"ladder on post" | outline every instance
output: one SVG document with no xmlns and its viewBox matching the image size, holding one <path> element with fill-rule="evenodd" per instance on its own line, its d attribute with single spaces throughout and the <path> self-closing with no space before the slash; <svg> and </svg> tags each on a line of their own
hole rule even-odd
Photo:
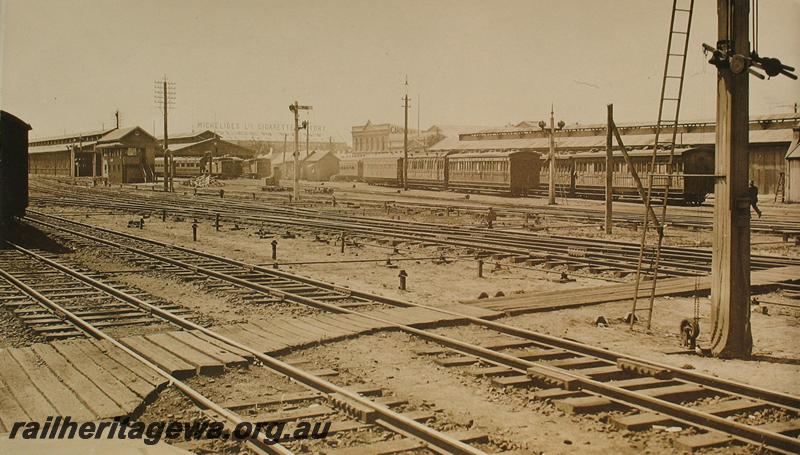
<svg viewBox="0 0 800 455">
<path fill-rule="evenodd" d="M 648 192 L 645 202 L 644 223 L 637 268 L 636 281 L 629 323 L 632 329 L 635 322 L 639 289 L 643 274 L 642 265 L 647 247 L 648 220 L 655 188 L 662 185 L 661 195 L 662 199 L 661 222 L 654 218 L 653 223 L 657 230 L 658 238 L 654 255 L 651 254 L 651 276 L 647 325 L 648 331 L 651 327 L 654 300 L 659 270 L 669 194 L 672 185 L 675 143 L 677 132 L 691 25 L 693 13 L 694 0 L 673 0 L 668 41 L 662 83 L 657 124 L 648 179 Z M 657 174 L 658 154 L 659 150 L 670 151 L 664 174 Z M 672 131 L 661 131 L 670 127 Z M 680 72 L 675 72 L 678 67 Z"/>
</svg>

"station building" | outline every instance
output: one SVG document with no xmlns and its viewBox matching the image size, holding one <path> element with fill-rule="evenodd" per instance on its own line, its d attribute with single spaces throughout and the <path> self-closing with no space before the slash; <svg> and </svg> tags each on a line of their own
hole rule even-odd
<svg viewBox="0 0 800 455">
<path fill-rule="evenodd" d="M 29 174 L 40 175 L 70 177 L 89 177 L 106 181 L 110 183 L 134 183 L 151 182 L 155 180 L 154 171 L 155 154 L 159 147 L 157 139 L 140 127 L 117 128 L 56 136 L 34 140 L 29 143 Z"/>
</svg>

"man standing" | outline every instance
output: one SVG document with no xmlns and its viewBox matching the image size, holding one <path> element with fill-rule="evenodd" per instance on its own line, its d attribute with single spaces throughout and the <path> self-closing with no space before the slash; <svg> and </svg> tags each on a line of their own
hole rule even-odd
<svg viewBox="0 0 800 455">
<path fill-rule="evenodd" d="M 497 217 L 492 207 L 489 207 L 489 209 L 487 215 L 487 219 L 488 227 L 489 229 L 493 229 L 493 223 L 496 219 Z"/>
<path fill-rule="evenodd" d="M 761 218 L 762 213 L 758 206 L 758 188 L 752 179 L 749 183 L 748 192 L 747 194 L 751 205 L 758 215 L 759 218 Z"/>
</svg>

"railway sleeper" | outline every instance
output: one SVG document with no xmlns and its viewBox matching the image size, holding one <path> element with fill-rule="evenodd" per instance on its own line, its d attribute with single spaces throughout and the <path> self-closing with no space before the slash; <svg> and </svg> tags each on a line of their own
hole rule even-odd
<svg viewBox="0 0 800 455">
<path fill-rule="evenodd" d="M 750 413 L 759 411 L 769 407 L 767 404 L 745 399 L 732 399 L 716 403 L 692 407 L 692 409 L 722 417 L 743 413 Z M 661 414 L 650 412 L 645 412 L 631 415 L 615 416 L 611 418 L 611 423 L 620 429 L 624 429 L 630 431 L 640 431 L 649 429 L 654 425 L 672 425 L 677 424 L 673 420 L 666 416 Z"/>
<path fill-rule="evenodd" d="M 639 390 L 640 394 L 672 402 L 683 402 L 692 401 L 701 398 L 716 395 L 717 392 L 692 384 L 687 384 L 682 384 Z M 622 406 L 607 398 L 595 395 L 591 395 L 586 397 L 576 397 L 559 400 L 555 402 L 557 408 L 563 411 L 577 414 L 582 413 L 591 413 L 616 409 L 626 408 L 626 406 Z"/>
<path fill-rule="evenodd" d="M 691 453 L 697 450 L 727 445 L 734 442 L 735 439 L 726 434 L 718 432 L 708 432 L 700 434 L 688 436 L 683 436 L 675 440 L 674 445 L 677 449 Z M 787 422 L 775 422 L 754 426 L 758 429 L 783 434 L 792 437 L 796 437 L 800 432 L 800 421 L 795 420 Z"/>
</svg>

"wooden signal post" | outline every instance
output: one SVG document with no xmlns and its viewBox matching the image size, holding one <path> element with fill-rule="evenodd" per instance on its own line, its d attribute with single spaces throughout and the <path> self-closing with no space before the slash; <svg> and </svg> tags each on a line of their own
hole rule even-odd
<svg viewBox="0 0 800 455">
<path fill-rule="evenodd" d="M 299 110 L 310 110 L 314 107 L 305 105 L 299 105 L 297 101 L 296 101 L 289 106 L 289 110 L 293 112 L 294 116 L 294 128 L 295 136 L 294 155 L 293 153 L 294 160 L 293 167 L 294 171 L 293 180 L 293 198 L 295 201 L 299 201 L 300 194 L 299 183 L 299 176 L 301 168 L 300 164 L 299 143 L 299 130 L 308 127 L 308 121 L 303 121 L 302 127 L 299 122 Z"/>
<path fill-rule="evenodd" d="M 740 358 L 750 356 L 752 348 L 752 338 L 750 322 L 750 203 L 748 197 L 749 153 L 748 149 L 749 135 L 749 74 L 745 65 L 740 65 L 740 60 L 750 55 L 749 30 L 749 0 L 718 0 L 718 50 L 729 57 L 726 64 L 718 63 L 716 149 L 715 158 L 715 172 L 718 176 L 715 183 L 711 300 L 712 310 L 712 326 L 711 349 L 714 356 L 726 358 Z"/>
</svg>

